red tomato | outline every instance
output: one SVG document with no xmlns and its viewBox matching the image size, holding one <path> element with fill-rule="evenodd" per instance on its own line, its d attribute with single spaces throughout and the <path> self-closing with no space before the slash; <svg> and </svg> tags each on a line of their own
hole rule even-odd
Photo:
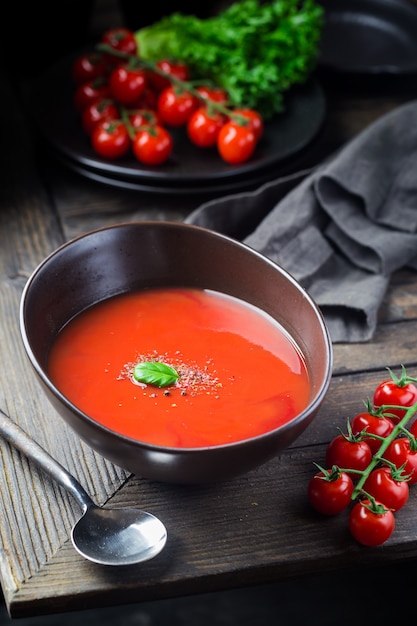
<svg viewBox="0 0 417 626">
<path fill-rule="evenodd" d="M 363 545 L 368 546 L 376 546 L 380 545 L 389 539 L 393 532 L 395 527 L 395 521 L 393 512 L 387 509 L 380 503 L 376 502 L 374 508 L 369 500 L 365 499 L 356 504 L 350 512 L 349 521 L 349 529 L 354 538 Z"/>
<path fill-rule="evenodd" d="M 205 86 L 200 86 L 196 89 L 202 97 L 210 100 L 217 103 L 226 104 L 228 100 L 228 96 L 225 90 L 217 87 L 213 88 Z"/>
<path fill-rule="evenodd" d="M 100 52 L 92 51 L 79 56 L 74 62 L 72 68 L 72 76 L 73 80 L 77 85 L 85 82 L 91 81 L 98 77 L 105 76 L 107 72 L 109 64 L 104 55 Z"/>
<path fill-rule="evenodd" d="M 417 437 L 417 420 L 415 420 L 408 428 L 409 432 L 415 437 Z"/>
<path fill-rule="evenodd" d="M 252 130 L 254 132 L 256 141 L 260 139 L 263 134 L 264 129 L 264 125 L 262 116 L 256 111 L 252 109 L 246 109 L 242 108 L 240 109 L 234 109 L 233 113 L 243 117 L 249 120 L 249 126 Z"/>
<path fill-rule="evenodd" d="M 362 432 L 364 438 L 367 442 L 373 454 L 374 454 L 379 450 L 382 440 L 372 437 L 372 435 L 376 435 L 378 437 L 386 438 L 391 433 L 394 428 L 394 424 L 391 419 L 384 416 L 368 412 L 364 412 L 356 415 L 351 422 L 351 430 L 354 435 L 358 435 Z"/>
<path fill-rule="evenodd" d="M 138 49 L 136 39 L 134 33 L 128 29 L 123 27 L 117 27 L 107 30 L 102 37 L 101 42 L 121 52 L 132 55 L 137 55 Z"/>
<path fill-rule="evenodd" d="M 125 105 L 132 105 L 142 95 L 146 86 L 146 75 L 144 70 L 140 69 L 131 68 L 127 65 L 120 65 L 111 72 L 109 79 L 109 86 L 111 95 L 116 101 Z"/>
<path fill-rule="evenodd" d="M 173 145 L 172 135 L 163 127 L 158 124 L 138 132 L 133 142 L 132 147 L 134 154 L 139 161 L 148 165 L 158 165 L 164 163 L 169 157 L 172 151 Z"/>
<path fill-rule="evenodd" d="M 90 135 L 97 124 L 98 123 L 105 120 L 114 120 L 120 118 L 119 110 L 113 100 L 103 98 L 92 102 L 92 103 L 83 109 L 81 116 L 82 125 L 85 132 Z"/>
<path fill-rule="evenodd" d="M 96 153 L 105 158 L 110 159 L 116 159 L 122 156 L 128 152 L 131 143 L 126 126 L 118 119 L 113 121 L 107 121 L 99 122 L 94 129 L 91 135 L 91 144 Z"/>
<path fill-rule="evenodd" d="M 329 470 L 326 472 L 320 471 L 311 478 L 308 485 L 308 498 L 311 505 L 319 512 L 325 515 L 335 515 L 347 508 L 350 503 L 354 487 L 353 483 L 349 475 L 343 472 Z"/>
<path fill-rule="evenodd" d="M 134 110 L 129 112 L 128 117 L 130 123 L 133 128 L 137 130 L 141 129 L 146 126 L 147 127 L 155 125 L 161 123 L 156 112 L 152 110 L 148 109 L 140 109 L 138 110 Z"/>
<path fill-rule="evenodd" d="M 348 437 L 343 435 L 338 435 L 330 442 L 326 452 L 326 463 L 329 468 L 336 464 L 339 468 L 360 470 L 361 471 L 367 468 L 372 459 L 372 453 L 370 447 L 366 441 Z"/>
<path fill-rule="evenodd" d="M 76 109 L 80 112 L 87 106 L 97 99 L 104 98 L 110 98 L 111 96 L 107 79 L 100 77 L 79 85 L 76 89 L 74 97 L 74 102 Z"/>
<path fill-rule="evenodd" d="M 185 63 L 177 62 L 167 59 L 162 59 L 155 64 L 157 68 L 166 74 L 185 82 L 189 80 L 190 76 L 188 67 Z M 149 81 L 151 85 L 156 91 L 160 92 L 171 85 L 169 78 L 162 76 L 156 72 L 149 72 Z"/>
<path fill-rule="evenodd" d="M 157 101 L 158 97 L 155 91 L 150 88 L 146 86 L 143 92 L 136 102 L 130 104 L 130 108 L 141 109 L 151 109 L 156 110 L 157 106 Z"/>
<path fill-rule="evenodd" d="M 403 472 L 410 475 L 409 484 L 413 484 L 417 483 L 417 452 L 412 445 L 408 437 L 401 437 L 392 441 L 382 456 L 392 463 L 398 468 L 404 466 Z"/>
<path fill-rule="evenodd" d="M 193 95 L 186 91 L 171 86 L 163 90 L 158 97 L 157 108 L 160 117 L 165 124 L 173 127 L 177 127 L 185 125 L 192 113 L 198 105 L 198 101 Z"/>
<path fill-rule="evenodd" d="M 399 472 L 394 471 L 389 467 L 384 466 L 373 470 L 364 483 L 363 488 L 366 492 L 373 496 L 377 501 L 382 503 L 386 508 L 397 511 L 403 507 L 408 500 L 409 494 L 409 487 L 406 481 Z"/>
<path fill-rule="evenodd" d="M 256 146 L 256 140 L 254 132 L 249 127 L 245 127 L 229 121 L 224 124 L 219 133 L 218 137 L 217 146 L 219 153 L 223 160 L 231 164 L 239 164 L 248 160 L 252 155 Z"/>
<path fill-rule="evenodd" d="M 192 143 L 200 147 L 211 147 L 215 145 L 220 131 L 225 122 L 225 117 L 219 113 L 215 112 L 210 113 L 206 107 L 201 107 L 192 113 L 187 123 L 187 134 Z"/>
<path fill-rule="evenodd" d="M 416 379 L 408 377 L 403 366 L 401 378 L 398 378 L 389 370 L 391 374 L 391 379 L 383 381 L 375 388 L 373 401 L 376 408 L 384 405 L 396 405 L 409 407 L 417 403 L 417 392 Z M 392 413 L 394 417 L 390 418 L 399 421 L 405 414 L 406 410 L 396 409 L 390 409 L 386 411 L 387 415 Z"/>
</svg>

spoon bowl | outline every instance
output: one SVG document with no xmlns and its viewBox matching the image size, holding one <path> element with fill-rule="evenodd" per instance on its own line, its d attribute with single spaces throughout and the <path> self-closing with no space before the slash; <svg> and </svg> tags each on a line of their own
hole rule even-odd
<svg viewBox="0 0 417 626">
<path fill-rule="evenodd" d="M 139 563 L 153 558 L 164 548 L 167 538 L 167 532 L 163 523 L 152 514 L 135 508 L 102 508 L 96 505 L 84 489 L 71 474 L 21 428 L 0 410 L 0 434 L 5 439 L 69 492 L 80 504 L 83 514 L 73 528 L 71 534 L 71 540 L 78 553 L 88 560 L 103 565 L 129 565 Z"/>
<path fill-rule="evenodd" d="M 129 565 L 145 561 L 153 558 L 162 550 L 166 542 L 167 535 L 165 527 L 160 520 L 149 513 L 132 508 L 103 509 L 93 504 L 87 508 L 86 512 L 73 527 L 71 536 L 74 547 L 84 557 L 94 562 L 106 565 Z"/>
</svg>

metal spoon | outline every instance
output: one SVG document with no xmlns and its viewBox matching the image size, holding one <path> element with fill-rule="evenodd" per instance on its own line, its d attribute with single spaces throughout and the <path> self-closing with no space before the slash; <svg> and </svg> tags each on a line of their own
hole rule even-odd
<svg viewBox="0 0 417 626">
<path fill-rule="evenodd" d="M 70 493 L 79 503 L 84 513 L 72 529 L 71 538 L 75 549 L 88 560 L 105 565 L 127 565 L 146 561 L 156 556 L 165 546 L 167 535 L 166 528 L 160 520 L 151 514 L 138 509 L 128 508 L 108 509 L 98 507 L 75 478 L 14 422 L 0 410 L 0 434 L 11 444 L 36 464 Z"/>
</svg>

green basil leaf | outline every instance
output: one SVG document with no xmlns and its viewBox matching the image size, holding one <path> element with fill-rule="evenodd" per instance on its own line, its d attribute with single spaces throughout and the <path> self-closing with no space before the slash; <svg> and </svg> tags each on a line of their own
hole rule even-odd
<svg viewBox="0 0 417 626">
<path fill-rule="evenodd" d="M 141 362 L 135 365 L 133 372 L 133 377 L 139 382 L 161 387 L 165 387 L 175 383 L 178 379 L 179 375 L 173 367 L 161 362 L 154 362 Z"/>
<path fill-rule="evenodd" d="M 258 0 L 236 0 L 223 10 L 208 18 L 200 18 L 191 14 L 173 13 L 135 32 L 141 59 L 155 62 L 163 58 L 172 58 L 189 64 L 193 70 L 193 78 L 209 80 L 226 90 L 230 102 L 236 107 L 255 108 L 266 120 L 283 111 L 287 102 L 285 95 L 291 86 L 304 83 L 317 66 L 324 23 L 324 10 L 319 1 L 311 0 L 272 0 L 265 2 Z"/>
</svg>

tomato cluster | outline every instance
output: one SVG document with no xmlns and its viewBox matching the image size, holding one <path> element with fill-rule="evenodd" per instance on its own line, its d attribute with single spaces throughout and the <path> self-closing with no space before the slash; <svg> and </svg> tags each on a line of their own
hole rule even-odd
<svg viewBox="0 0 417 626">
<path fill-rule="evenodd" d="M 392 378 L 382 381 L 374 390 L 372 402 L 368 399 L 366 403 L 366 410 L 354 416 L 352 420 L 347 420 L 346 432 L 342 432 L 331 440 L 326 451 L 326 468 L 316 464 L 318 471 L 310 480 L 308 486 L 308 499 L 312 506 L 323 515 L 335 515 L 345 510 L 353 503 L 349 516 L 349 529 L 354 538 L 364 546 L 377 546 L 389 539 L 395 528 L 395 514 L 407 503 L 409 496 L 409 486 L 417 482 L 417 421 L 415 417 L 417 410 L 417 379 L 409 377 L 403 365 L 400 378 L 388 369 Z"/>
<path fill-rule="evenodd" d="M 173 147 L 171 128 L 183 127 L 190 141 L 200 148 L 216 148 L 221 158 L 227 163 L 238 164 L 245 162 L 252 156 L 263 131 L 263 119 L 257 111 L 247 108 L 228 108 L 228 94 L 224 90 L 208 85 L 194 86 L 187 66 L 183 63 L 165 59 L 152 63 L 140 59 L 134 33 L 122 27 L 105 32 L 97 49 L 79 56 L 74 62 L 72 68 L 72 78 L 75 85 L 74 105 L 79 114 L 83 129 L 90 138 L 91 144 L 96 153 L 107 159 L 117 159 L 131 150 L 134 156 L 141 162 L 148 165 L 160 165 L 170 157 Z"/>
</svg>

